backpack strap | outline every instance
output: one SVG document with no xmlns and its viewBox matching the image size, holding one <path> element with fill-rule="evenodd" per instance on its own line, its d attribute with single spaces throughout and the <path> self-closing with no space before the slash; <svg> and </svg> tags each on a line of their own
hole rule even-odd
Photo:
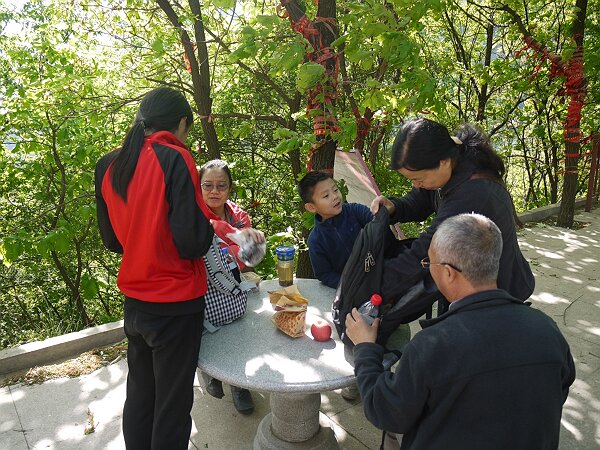
<svg viewBox="0 0 600 450">
<path fill-rule="evenodd" d="M 231 268 L 225 268 L 220 252 L 221 250 L 221 243 L 225 243 L 215 234 L 213 237 L 213 241 L 211 246 L 206 254 L 203 258 L 206 268 L 208 281 L 218 290 L 226 294 L 239 295 L 243 290 L 238 282 L 233 275 Z M 235 260 L 231 263 L 237 267 Z"/>
</svg>

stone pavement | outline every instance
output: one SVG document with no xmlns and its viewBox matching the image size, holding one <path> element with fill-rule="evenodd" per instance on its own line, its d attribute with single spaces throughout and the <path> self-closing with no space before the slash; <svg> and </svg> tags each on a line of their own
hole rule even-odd
<svg viewBox="0 0 600 450">
<path fill-rule="evenodd" d="M 576 363 L 577 377 L 563 411 L 560 450 L 600 449 L 600 208 L 588 213 L 578 213 L 576 220 L 588 224 L 579 230 L 568 230 L 540 224 L 521 230 L 519 238 L 521 246 L 536 275 L 536 289 L 532 298 L 533 306 L 546 312 L 556 321 L 568 340 Z M 125 395 L 126 361 L 122 360 L 88 375 L 71 379 L 52 380 L 33 386 L 16 385 L 0 389 L 0 450 L 51 449 L 124 449 L 121 427 L 121 413 Z M 202 381 L 198 381 L 192 415 L 194 422 L 189 449 L 251 449 L 256 430 L 261 419 L 269 410 L 268 394 L 253 393 L 257 408 L 251 416 L 242 416 L 235 411 L 228 388 L 223 399 L 214 399 L 204 392 Z M 379 449 L 380 433 L 365 420 L 360 402 L 349 403 L 342 399 L 338 390 L 322 394 L 321 419 L 331 424 L 342 449 Z M 411 325 L 414 334 L 419 328 L 417 323 Z M 534 384 L 536 380 L 522 380 Z"/>
<path fill-rule="evenodd" d="M 554 319 L 569 343 L 576 365 L 577 377 L 563 409 L 560 446 L 560 450 L 600 449 L 600 207 L 588 213 L 583 212 L 576 214 L 576 220 L 586 225 L 577 231 L 539 224 L 520 233 L 520 246 L 525 256 L 530 262 L 536 278 L 536 288 L 532 298 L 533 306 L 543 311 Z M 532 383 L 536 380 L 523 380 Z"/>
</svg>

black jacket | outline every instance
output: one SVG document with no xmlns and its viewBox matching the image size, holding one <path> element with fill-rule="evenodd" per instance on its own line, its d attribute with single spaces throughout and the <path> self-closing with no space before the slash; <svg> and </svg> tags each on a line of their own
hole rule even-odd
<svg viewBox="0 0 600 450">
<path fill-rule="evenodd" d="M 558 449 L 562 408 L 575 377 L 574 363 L 567 343 L 552 319 L 500 290 L 490 290 L 466 297 L 440 317 L 421 322 L 423 328 L 407 345 L 394 373 L 384 372 L 382 366 L 383 348 L 376 344 L 364 343 L 354 346 L 355 370 L 366 416 L 376 427 L 404 435 L 401 449 L 514 450 Z"/>
<path fill-rule="evenodd" d="M 426 256 L 434 232 L 445 219 L 463 213 L 479 213 L 491 219 L 499 228 L 502 234 L 503 244 L 498 280 L 498 287 L 507 291 L 513 296 L 524 301 L 533 293 L 535 282 L 531 269 L 521 252 L 517 240 L 514 212 L 512 201 L 508 192 L 500 183 L 488 178 L 472 178 L 476 168 L 465 160 L 457 165 L 448 183 L 439 190 L 414 189 L 402 198 L 389 197 L 397 209 L 389 221 L 394 222 L 422 222 L 435 213 L 436 215 L 431 224 L 411 245 L 410 249 L 404 251 L 397 256 L 385 262 L 382 293 L 385 298 L 397 298 L 410 287 L 405 281 L 414 279 L 417 272 L 423 270 L 419 261 Z"/>
</svg>

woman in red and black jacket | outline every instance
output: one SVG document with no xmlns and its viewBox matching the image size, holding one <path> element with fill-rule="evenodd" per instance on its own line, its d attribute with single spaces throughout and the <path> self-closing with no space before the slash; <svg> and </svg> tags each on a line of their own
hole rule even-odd
<svg viewBox="0 0 600 450">
<path fill-rule="evenodd" d="M 203 201 L 194 160 L 185 143 L 193 118 L 191 107 L 182 94 L 169 88 L 161 87 L 147 93 L 142 100 L 134 122 L 126 136 L 120 149 L 104 156 L 97 163 L 95 173 L 95 191 L 100 235 L 108 250 L 123 254 L 117 281 L 118 287 L 125 296 L 124 315 L 124 328 L 128 341 L 128 367 L 127 394 L 123 414 L 123 431 L 127 448 L 146 449 L 187 449 L 192 424 L 190 414 L 193 401 L 193 384 L 201 338 L 205 304 L 203 297 L 207 288 L 207 280 L 202 258 L 211 244 L 214 231 L 209 221 L 216 218 Z"/>
</svg>

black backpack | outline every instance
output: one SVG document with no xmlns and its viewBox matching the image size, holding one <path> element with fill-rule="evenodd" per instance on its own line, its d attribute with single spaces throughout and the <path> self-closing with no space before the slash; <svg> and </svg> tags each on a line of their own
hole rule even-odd
<svg viewBox="0 0 600 450">
<path fill-rule="evenodd" d="M 391 257 L 410 247 L 414 239 L 406 239 L 399 241 L 395 238 L 389 227 L 389 214 L 386 208 L 381 207 L 375 216 L 361 231 L 353 246 L 351 254 L 343 270 L 332 306 L 333 322 L 340 337 L 345 344 L 352 346 L 352 342 L 345 334 L 345 317 L 354 307 L 358 308 L 367 301 L 375 293 L 381 294 L 384 261 L 387 257 Z M 377 343 L 384 345 L 389 337 L 401 324 L 410 322 L 431 311 L 431 307 L 435 301 L 443 297 L 433 282 L 428 272 L 422 271 L 411 280 L 403 280 L 403 284 L 410 286 L 399 298 L 384 298 L 379 310 L 381 320 L 378 332 Z"/>
</svg>

